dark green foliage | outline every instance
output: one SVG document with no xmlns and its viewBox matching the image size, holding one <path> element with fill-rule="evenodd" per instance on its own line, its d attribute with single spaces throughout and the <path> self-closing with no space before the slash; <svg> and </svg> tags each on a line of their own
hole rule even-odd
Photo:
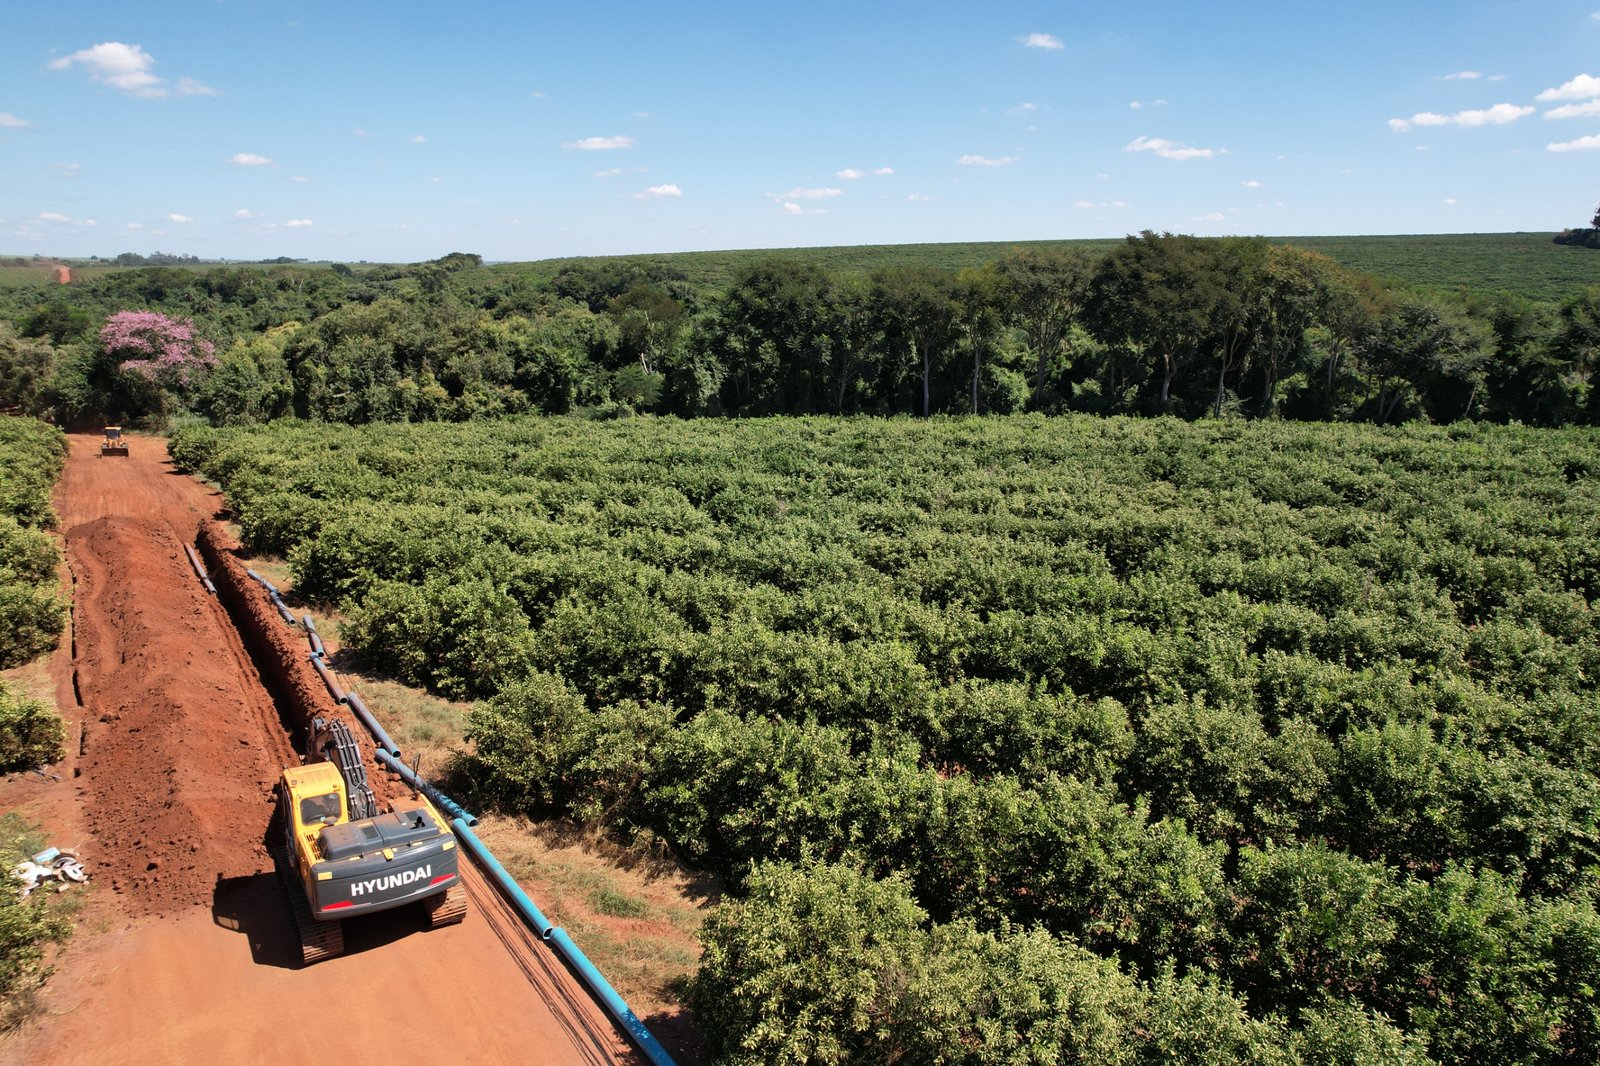
<svg viewBox="0 0 1600 1066">
<path fill-rule="evenodd" d="M 0 682 L 0 773 L 37 768 L 60 760 L 64 755 L 65 726 L 59 715 L 45 704 L 13 692 Z"/>
<path fill-rule="evenodd" d="M 874 881 L 844 867 L 764 865 L 749 877 L 746 897 L 715 912 L 702 933 L 705 953 L 690 996 L 698 1019 L 705 1026 L 715 1061 L 733 1063 L 836 1063 L 900 1061 L 943 1064 L 1124 1063 L 1135 1061 L 1129 1023 L 1139 1004 L 1138 990 L 1115 967 L 1072 944 L 1033 930 L 983 934 L 965 922 L 930 929 L 900 880 Z"/>
<path fill-rule="evenodd" d="M 17 666 L 54 647 L 66 619 L 65 605 L 56 594 L 59 554 L 52 540 L 44 531 L 56 523 L 49 495 L 65 456 L 65 440 L 60 431 L 28 418 L 0 416 L 0 669 Z"/>
<path fill-rule="evenodd" d="M 1146 233 L 1123 241 L 797 250 L 483 266 L 466 252 L 407 267 L 185 270 L 164 266 L 103 272 L 63 291 L 0 290 L 23 337 L 0 343 L 0 381 L 25 411 L 49 411 L 61 422 L 135 418 L 154 425 L 195 413 L 218 425 L 250 424 L 288 415 L 333 422 L 467 421 L 535 411 L 613 419 L 645 411 L 685 416 L 838 413 L 1009 413 L 1024 410 L 1397 421 L 1482 419 L 1552 425 L 1595 421 L 1593 361 L 1575 349 L 1556 312 L 1593 280 L 1573 254 L 1530 235 L 1274 240 Z M 121 372 L 93 331 L 117 311 L 147 310 L 189 321 L 220 345 L 217 367 L 180 387 Z"/>
</svg>

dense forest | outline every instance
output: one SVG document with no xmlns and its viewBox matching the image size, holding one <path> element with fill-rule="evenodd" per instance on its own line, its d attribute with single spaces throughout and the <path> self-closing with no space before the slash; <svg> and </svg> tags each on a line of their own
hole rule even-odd
<svg viewBox="0 0 1600 1066">
<path fill-rule="evenodd" d="M 1600 392 L 1588 387 L 1600 331 L 1600 290 L 1540 277 L 1519 258 L 1523 281 L 1496 288 L 1442 284 L 1448 238 L 1353 238 L 1323 242 L 1341 261 L 1394 263 L 1405 277 L 1368 275 L 1306 245 L 1255 238 L 1206 239 L 1146 232 L 1121 242 L 933 247 L 921 258 L 879 250 L 819 250 L 487 266 L 470 253 L 403 267 L 232 266 L 201 270 L 170 266 L 110 271 L 67 286 L 0 289 L 0 377 L 0 392 L 12 406 L 69 423 L 107 417 L 157 425 L 191 414 L 223 426 L 290 416 L 332 422 L 460 421 L 522 412 L 704 415 L 1079 412 L 1394 422 L 1480 420 L 1556 426 L 1600 419 Z M 1550 245 L 1565 270 L 1591 250 Z"/>
<path fill-rule="evenodd" d="M 709 921 L 691 999 L 716 1063 L 1593 1063 L 1600 1054 L 1600 629 L 1600 438 L 1592 428 L 1381 426 L 1028 415 L 990 418 L 515 419 L 459 425 L 347 427 L 286 420 L 264 427 L 184 428 L 170 445 L 179 465 L 220 482 L 251 545 L 290 559 L 297 591 L 342 613 L 344 646 L 373 667 L 452 697 L 477 697 L 455 785 L 475 803 L 576 820 L 722 874 L 731 892 Z"/>
</svg>

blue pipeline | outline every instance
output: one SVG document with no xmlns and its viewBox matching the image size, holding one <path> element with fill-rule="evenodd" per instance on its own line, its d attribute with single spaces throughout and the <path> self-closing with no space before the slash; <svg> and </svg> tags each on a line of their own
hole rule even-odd
<svg viewBox="0 0 1600 1066">
<path fill-rule="evenodd" d="M 311 615 L 305 613 L 302 617 L 302 623 L 306 632 L 312 653 L 318 656 L 325 656 L 325 648 L 316 629 Z"/>
<path fill-rule="evenodd" d="M 401 776 L 411 786 L 424 794 L 437 806 L 443 809 L 448 816 L 469 826 L 478 825 L 478 819 L 445 794 L 421 779 L 395 755 L 385 750 L 380 749 L 374 753 L 378 761 Z"/>
<path fill-rule="evenodd" d="M 554 927 L 465 823 L 459 817 L 452 824 L 458 838 L 535 930 L 573 969 L 654 1066 L 676 1066 L 674 1061 L 643 1023 L 563 929 Z"/>
<path fill-rule="evenodd" d="M 296 620 L 293 614 L 285 604 L 275 589 L 269 593 L 271 601 L 280 614 L 280 615 L 288 625 L 293 626 L 297 624 Z"/>
<path fill-rule="evenodd" d="M 398 758 L 401 752 L 390 736 L 367 707 L 356 691 L 350 690 L 345 695 L 344 701 L 357 716 L 372 735 L 380 750 Z"/>
<path fill-rule="evenodd" d="M 542 936 L 560 953 L 601 1001 L 616 1021 L 623 1026 L 646 1057 L 656 1066 L 675 1066 L 675 1063 L 649 1030 L 562 928 L 556 926 Z"/>
<path fill-rule="evenodd" d="M 457 837 L 494 881 L 501 892 L 521 913 L 542 939 L 555 927 L 543 914 L 476 835 L 464 819 L 457 817 L 451 823 Z"/>
<path fill-rule="evenodd" d="M 336 702 L 342 704 L 347 702 L 346 694 L 334 676 L 323 662 L 320 656 L 314 654 L 310 656 L 311 664 L 321 677 L 331 696 Z"/>
</svg>

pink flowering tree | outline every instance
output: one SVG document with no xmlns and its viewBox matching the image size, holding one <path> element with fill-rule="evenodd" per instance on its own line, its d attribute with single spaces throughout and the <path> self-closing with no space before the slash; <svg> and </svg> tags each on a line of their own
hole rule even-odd
<svg viewBox="0 0 1600 1066">
<path fill-rule="evenodd" d="M 196 335 L 192 320 L 170 318 L 157 312 L 141 311 L 123 311 L 109 316 L 99 335 L 100 343 L 122 370 L 186 401 L 190 399 L 207 371 L 217 363 L 213 343 Z"/>
</svg>

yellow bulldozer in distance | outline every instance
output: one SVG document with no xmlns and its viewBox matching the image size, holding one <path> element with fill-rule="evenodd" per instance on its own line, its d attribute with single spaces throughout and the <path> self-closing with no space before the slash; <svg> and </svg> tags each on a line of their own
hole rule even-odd
<svg viewBox="0 0 1600 1066">
<path fill-rule="evenodd" d="M 99 453 L 102 457 L 113 455 L 125 457 L 129 456 L 129 447 L 127 439 L 122 435 L 122 427 L 114 425 L 106 425 L 104 429 L 104 434 Z"/>
</svg>

